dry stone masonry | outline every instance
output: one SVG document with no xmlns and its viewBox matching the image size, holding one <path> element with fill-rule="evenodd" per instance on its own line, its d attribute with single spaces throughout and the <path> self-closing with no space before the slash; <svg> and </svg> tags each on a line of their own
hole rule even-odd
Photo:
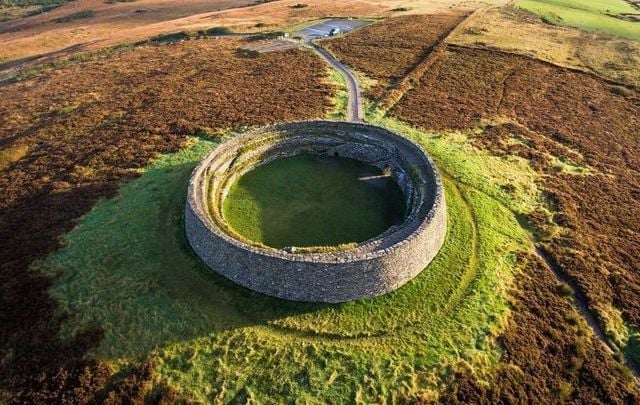
<svg viewBox="0 0 640 405">
<path fill-rule="evenodd" d="M 386 129 L 366 124 L 328 121 L 305 121 L 279 124 L 249 131 L 215 148 L 196 168 L 191 177 L 185 211 L 186 234 L 190 245 L 208 266 L 218 273 L 247 288 L 269 295 L 290 300 L 318 302 L 340 302 L 381 295 L 397 289 L 421 272 L 434 257 L 442 245 L 446 232 L 446 207 L 441 179 L 431 159 L 421 147 L 401 136 Z M 355 246 L 316 249 L 277 249 L 257 244 L 236 234 L 225 221 L 222 215 L 222 204 L 232 184 L 241 176 L 259 165 L 303 153 L 310 153 L 356 159 L 390 172 L 404 193 L 407 205 L 407 215 L 401 224 L 393 226 L 380 235 Z"/>
</svg>

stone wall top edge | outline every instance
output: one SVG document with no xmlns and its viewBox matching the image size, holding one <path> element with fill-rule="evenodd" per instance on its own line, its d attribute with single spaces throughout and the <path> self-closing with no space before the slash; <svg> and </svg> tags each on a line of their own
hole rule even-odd
<svg viewBox="0 0 640 405">
<path fill-rule="evenodd" d="M 251 252 L 255 254 L 296 262 L 339 263 L 366 261 L 387 255 L 391 252 L 401 249 L 431 227 L 433 221 L 439 211 L 444 209 L 444 196 L 441 178 L 430 155 L 418 144 L 389 129 L 369 124 L 322 120 L 303 120 L 274 124 L 253 128 L 224 143 L 217 146 L 205 157 L 192 174 L 189 184 L 187 207 L 202 223 L 206 228 L 216 236 L 237 247 Z M 264 249 L 241 241 L 233 237 L 223 230 L 209 218 L 208 210 L 201 202 L 204 174 L 212 161 L 216 159 L 220 154 L 235 150 L 242 146 L 243 141 L 271 132 L 289 128 L 294 129 L 298 125 L 326 126 L 359 128 L 365 130 L 373 130 L 379 134 L 384 133 L 391 134 L 395 141 L 399 141 L 418 152 L 420 156 L 427 164 L 434 186 L 435 192 L 432 205 L 419 220 L 419 224 L 414 227 L 409 224 L 394 233 L 388 234 L 382 239 L 391 239 L 399 236 L 400 240 L 389 246 L 380 243 L 380 239 L 373 238 L 365 244 L 360 245 L 356 248 L 331 252 L 303 253 L 291 253 L 278 249 Z M 408 231 L 407 227 L 414 228 L 406 235 L 398 235 L 403 230 Z M 378 248 L 374 250 L 366 250 L 372 244 L 379 244 Z"/>
</svg>

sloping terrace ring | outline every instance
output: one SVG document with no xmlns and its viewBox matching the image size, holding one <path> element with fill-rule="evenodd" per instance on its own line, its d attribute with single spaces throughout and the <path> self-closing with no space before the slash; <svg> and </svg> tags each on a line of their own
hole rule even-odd
<svg viewBox="0 0 640 405">
<path fill-rule="evenodd" d="M 218 146 L 195 168 L 190 181 L 185 211 L 186 235 L 191 246 L 198 256 L 217 273 L 245 287 L 271 296 L 298 301 L 334 303 L 381 295 L 399 288 L 420 273 L 434 257 L 444 242 L 447 222 L 445 200 L 441 179 L 432 160 L 420 146 L 399 135 L 380 127 L 357 123 L 322 121 L 306 121 L 278 124 L 249 131 Z M 277 159 L 297 155 L 303 153 L 347 157 L 390 171 L 403 192 L 407 203 L 406 216 L 401 224 L 393 226 L 381 234 L 346 250 L 328 249 L 317 251 L 271 248 L 246 240 L 233 231 L 222 216 L 222 204 L 232 184 L 251 169 Z"/>
</svg>

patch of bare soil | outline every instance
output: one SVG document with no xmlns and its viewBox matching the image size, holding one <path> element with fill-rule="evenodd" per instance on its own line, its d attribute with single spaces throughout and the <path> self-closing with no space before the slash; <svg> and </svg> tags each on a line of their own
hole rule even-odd
<svg viewBox="0 0 640 405">
<path fill-rule="evenodd" d="M 475 138 L 476 144 L 500 154 L 515 154 L 529 159 L 533 167 L 541 173 L 541 186 L 547 193 L 550 206 L 555 213 L 552 218 L 541 212 L 533 213 L 528 220 L 536 228 L 541 244 L 549 255 L 574 282 L 614 341 L 620 319 L 617 310 L 626 323 L 637 327 L 640 323 L 640 270 L 638 266 L 640 259 L 640 182 L 638 174 L 640 170 L 640 97 L 635 90 L 618 86 L 593 76 L 558 67 L 526 57 L 486 50 L 450 47 L 417 87 L 407 93 L 392 111 L 393 115 L 420 127 L 437 130 L 484 128 L 484 132 Z M 527 329 L 516 322 L 515 326 L 523 336 L 533 339 L 539 326 Z M 577 174 L 563 168 L 565 163 L 590 168 L 590 173 Z M 562 227 L 560 233 L 549 233 L 551 220 Z M 574 388 L 579 391 L 591 389 L 589 383 Z M 551 315 L 541 310 L 539 316 L 543 319 Z M 507 347 L 507 356 L 517 355 Z M 547 378 L 556 379 L 554 370 Z M 534 362 L 541 368 L 543 362 Z M 514 332 L 508 329 L 505 336 Z"/>
<path fill-rule="evenodd" d="M 67 4 L 44 13 L 0 23 L 0 40 L 3 44 L 0 54 L 0 60 L 11 60 L 62 51 L 66 48 L 73 47 L 80 48 L 112 38 L 117 42 L 131 41 L 137 39 L 127 34 L 134 29 L 146 29 L 150 31 L 148 37 L 160 32 L 163 26 L 189 16 L 245 7 L 256 3 L 251 0 L 218 0 L 214 2 L 203 0 L 146 0 L 124 1 L 84 0 Z M 91 15 L 81 18 L 69 17 L 80 13 L 86 13 L 90 11 Z M 179 29 L 175 26 L 165 28 L 164 32 Z"/>
<path fill-rule="evenodd" d="M 235 54 L 238 40 L 198 40 L 172 45 L 137 48 L 113 57 L 71 66 L 31 80 L 0 86 L 0 148 L 4 150 L 19 145 L 26 146 L 27 153 L 0 170 L 0 309 L 0 399 L 31 403 L 85 403 L 94 399 L 142 396 L 145 391 L 140 386 L 146 379 L 144 370 L 110 388 L 105 386 L 111 378 L 111 369 L 102 363 L 82 360 L 84 353 L 100 341 L 100 329 L 82 331 L 71 341 L 60 341 L 58 332 L 64 316 L 47 292 L 52 280 L 29 271 L 30 264 L 59 248 L 60 237 L 72 229 L 78 218 L 85 213 L 101 198 L 114 196 L 121 182 L 133 177 L 157 155 L 178 150 L 185 145 L 186 135 L 213 134 L 227 128 L 322 116 L 330 106 L 331 87 L 324 81 L 327 66 L 311 52 L 296 50 L 264 54 L 254 58 L 243 58 Z"/>
<path fill-rule="evenodd" d="M 338 59 L 357 70 L 378 81 L 376 88 L 372 89 L 370 95 L 374 98 L 380 97 L 387 86 L 401 80 L 414 67 L 429 54 L 435 45 L 467 15 L 463 14 L 436 14 L 434 15 L 413 15 L 391 18 L 363 28 L 344 36 L 324 41 L 323 45 L 336 55 Z"/>
</svg>

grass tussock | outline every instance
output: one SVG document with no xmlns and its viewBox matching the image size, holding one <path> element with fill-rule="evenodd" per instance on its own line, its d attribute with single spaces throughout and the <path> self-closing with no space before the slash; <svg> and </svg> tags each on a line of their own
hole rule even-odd
<svg viewBox="0 0 640 405">
<path fill-rule="evenodd" d="M 29 147 L 25 145 L 17 145 L 15 146 L 10 146 L 6 148 L 0 150 L 0 170 L 3 170 L 21 159 L 26 156 L 29 150 Z"/>
</svg>

